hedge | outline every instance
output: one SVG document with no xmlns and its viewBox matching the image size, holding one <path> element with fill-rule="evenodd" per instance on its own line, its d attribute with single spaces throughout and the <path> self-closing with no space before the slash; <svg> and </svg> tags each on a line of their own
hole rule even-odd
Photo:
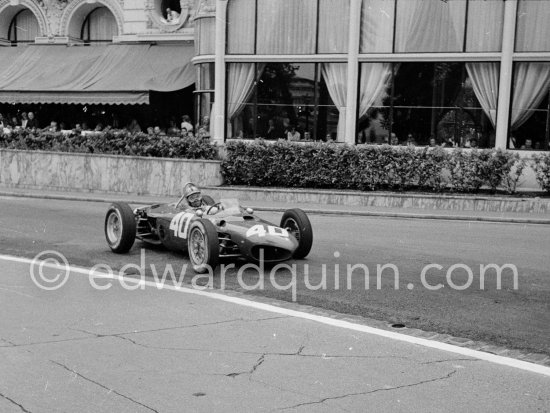
<svg viewBox="0 0 550 413">
<path fill-rule="evenodd" d="M 259 141 L 254 143 L 232 142 L 226 146 L 227 155 L 221 165 L 221 171 L 226 183 L 236 185 L 312 188 L 329 188 L 367 190 L 421 190 L 436 191 L 449 190 L 457 192 L 475 192 L 486 186 L 493 192 L 502 187 L 507 193 L 513 193 L 526 165 L 518 154 L 495 149 L 447 151 L 441 148 L 424 148 L 383 146 L 352 146 L 336 144 L 317 143 L 306 145 L 282 141 L 271 144 Z M 546 168 L 550 169 L 550 163 L 546 157 Z M 546 182 L 550 187 L 550 178 Z"/>
<path fill-rule="evenodd" d="M 32 133 L 26 130 L 6 136 L 0 137 L 0 148 L 28 150 L 42 150 L 68 152 L 93 153 L 155 157 L 198 159 L 205 159 L 212 160 L 218 158 L 218 149 L 208 141 L 200 138 L 179 137 L 171 137 L 160 135 L 150 136 L 142 133 L 132 134 L 121 131 L 97 132 L 84 135 L 75 133 L 67 134 L 59 132 L 54 133 L 46 132 Z"/>
</svg>

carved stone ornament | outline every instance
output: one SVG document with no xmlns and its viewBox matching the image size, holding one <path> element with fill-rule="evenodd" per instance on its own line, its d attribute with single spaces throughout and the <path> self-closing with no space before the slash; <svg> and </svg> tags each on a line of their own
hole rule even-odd
<svg viewBox="0 0 550 413">
<path fill-rule="evenodd" d="M 147 0 L 145 7 L 148 19 L 147 26 L 148 29 L 156 28 L 162 32 L 170 33 L 177 32 L 185 26 L 189 19 L 192 7 L 192 1 L 188 0 L 180 0 L 181 13 L 176 20 L 169 22 L 159 13 L 160 7 L 155 7 L 157 6 L 156 2 L 160 2 L 162 0 Z"/>
</svg>

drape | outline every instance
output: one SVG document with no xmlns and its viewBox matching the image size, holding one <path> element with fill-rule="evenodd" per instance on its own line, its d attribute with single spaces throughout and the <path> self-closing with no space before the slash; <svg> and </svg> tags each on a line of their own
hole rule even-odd
<svg viewBox="0 0 550 413">
<path fill-rule="evenodd" d="M 468 74 L 473 86 L 474 92 L 484 111 L 494 127 L 496 124 L 496 118 L 498 97 L 499 77 L 499 67 L 498 63 L 467 63 L 466 67 Z"/>
<path fill-rule="evenodd" d="M 347 92 L 347 64 L 343 63 L 326 63 L 322 65 L 322 75 L 324 79 L 331 98 L 338 109 L 339 115 L 337 134 L 337 141 L 345 141 L 346 106 Z"/>
<path fill-rule="evenodd" d="M 519 2 L 518 9 L 516 44 L 516 51 L 521 52 L 535 51 L 546 52 L 550 51 L 550 1 L 546 0 L 523 0 Z"/>
<path fill-rule="evenodd" d="M 26 41 L 34 41 L 36 36 L 40 36 L 40 30 L 38 22 L 36 18 L 33 13 L 29 10 L 24 10 L 17 15 L 15 28 L 17 35 L 17 42 Z"/>
<path fill-rule="evenodd" d="M 228 119 L 232 119 L 242 111 L 249 96 L 253 89 L 253 85 L 255 76 L 255 63 L 230 63 L 229 66 L 227 81 L 227 111 Z"/>
<path fill-rule="evenodd" d="M 465 22 L 466 0 L 439 1 L 427 0 L 397 0 L 396 40 L 395 45 L 396 52 L 462 52 L 463 37 Z"/>
<path fill-rule="evenodd" d="M 350 4 L 349 0 L 320 0 L 319 5 L 319 24 L 318 53 L 347 53 L 348 49 L 349 33 L 349 10 Z"/>
<path fill-rule="evenodd" d="M 257 34 L 257 54 L 315 54 L 317 15 L 317 0 L 257 0 L 258 11 Z"/>
<path fill-rule="evenodd" d="M 256 6 L 255 0 L 232 0 L 228 2 L 227 35 L 227 52 L 230 54 L 254 54 L 254 46 Z"/>
<path fill-rule="evenodd" d="M 111 11 L 105 7 L 102 7 L 95 10 L 90 14 L 88 23 L 90 30 L 90 36 L 89 40 L 104 40 L 111 41 L 113 37 L 118 35 L 118 27 Z"/>
<path fill-rule="evenodd" d="M 466 51 L 471 52 L 496 52 L 501 50 L 502 42 L 502 33 L 504 17 L 504 2 L 500 0 L 486 0 L 482 1 L 470 1 L 468 4 L 468 14 L 467 37 Z"/>
<path fill-rule="evenodd" d="M 382 99 L 391 80 L 392 63 L 361 63 L 361 73 L 359 87 L 360 91 L 359 112 L 359 118 L 365 116 L 369 108 L 375 104 L 380 105 Z"/>
<path fill-rule="evenodd" d="M 513 131 L 518 128 L 533 115 L 533 109 L 537 108 L 550 89 L 550 63 L 528 62 L 521 62 L 516 64 L 513 85 L 514 90 L 513 94 L 511 120 L 511 127 Z"/>
<path fill-rule="evenodd" d="M 393 42 L 393 32 L 395 8 L 395 0 L 363 0 L 362 7 L 360 41 L 360 53 L 391 53 Z"/>
</svg>

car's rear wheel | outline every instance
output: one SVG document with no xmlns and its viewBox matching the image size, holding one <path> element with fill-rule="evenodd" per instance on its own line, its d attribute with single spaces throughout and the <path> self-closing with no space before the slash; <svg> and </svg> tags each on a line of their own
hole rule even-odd
<svg viewBox="0 0 550 413">
<path fill-rule="evenodd" d="M 214 270 L 218 264 L 219 258 L 219 246 L 218 235 L 214 225 L 209 221 L 205 219 L 201 219 L 192 221 L 189 229 L 188 238 L 188 251 L 190 260 L 193 270 L 197 273 L 205 273 L 210 269 Z"/>
<path fill-rule="evenodd" d="M 128 204 L 120 202 L 122 203 L 114 203 L 110 205 L 105 218 L 104 230 L 107 242 L 112 251 L 116 253 L 125 253 L 129 251 L 134 244 L 136 233 L 136 223 L 133 211 Z"/>
<path fill-rule="evenodd" d="M 282 217 L 280 227 L 285 229 L 297 239 L 299 245 L 293 255 L 294 258 L 300 259 L 306 257 L 309 253 L 311 249 L 313 241 L 313 233 L 311 224 L 305 212 L 300 209 L 291 209 L 284 212 Z"/>
</svg>

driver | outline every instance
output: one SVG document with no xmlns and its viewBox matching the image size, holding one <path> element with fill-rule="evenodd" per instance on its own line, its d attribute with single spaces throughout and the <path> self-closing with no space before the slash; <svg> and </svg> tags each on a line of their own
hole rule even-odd
<svg viewBox="0 0 550 413">
<path fill-rule="evenodd" d="M 201 207 L 206 204 L 203 200 L 201 192 L 199 188 L 195 184 L 191 183 L 187 183 L 184 187 L 183 191 L 183 195 L 187 201 L 189 206 L 196 209 Z"/>
</svg>

